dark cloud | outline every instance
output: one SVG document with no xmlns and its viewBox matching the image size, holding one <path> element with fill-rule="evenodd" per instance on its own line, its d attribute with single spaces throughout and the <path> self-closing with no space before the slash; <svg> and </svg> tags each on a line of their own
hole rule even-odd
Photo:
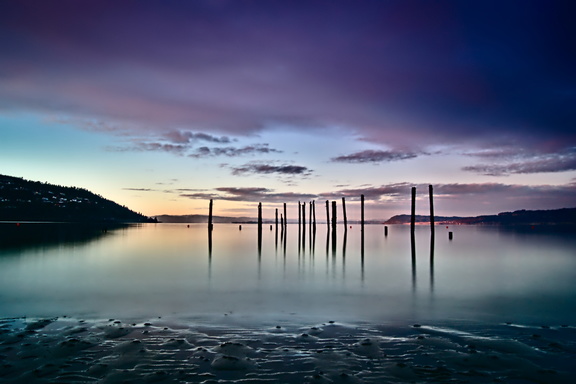
<svg viewBox="0 0 576 384">
<path fill-rule="evenodd" d="M 156 191 L 155 189 L 145 188 L 123 188 L 123 190 L 138 191 L 149 192 Z"/>
<path fill-rule="evenodd" d="M 214 143 L 225 144 L 233 142 L 228 136 L 216 136 L 205 133 L 200 132 L 182 131 L 171 131 L 163 135 L 166 139 L 174 143 L 180 144 L 184 144 L 199 141 L 204 141 Z"/>
<path fill-rule="evenodd" d="M 562 153 L 544 154 L 536 155 L 530 158 L 528 157 L 524 158 L 519 161 L 514 161 L 502 163 L 488 164 L 484 164 L 462 167 L 463 170 L 491 176 L 504 176 L 512 174 L 524 174 L 545 173 L 571 171 L 576 170 L 576 150 L 572 150 L 561 152 Z M 501 158 L 508 159 L 508 157 L 497 152 L 489 156 L 493 158 Z"/>
<path fill-rule="evenodd" d="M 311 194 L 301 194 L 288 192 L 286 193 L 276 193 L 272 190 L 267 188 L 259 187 L 238 188 L 236 187 L 221 187 L 214 190 L 217 192 L 211 193 L 205 193 L 183 194 L 180 196 L 195 199 L 205 200 L 210 199 L 217 199 L 230 201 L 263 202 L 286 203 L 303 200 L 305 201 L 314 199 L 318 196 Z"/>
<path fill-rule="evenodd" d="M 224 143 L 222 134 L 246 135 L 259 131 L 278 121 L 300 129 L 335 124 L 348 127 L 368 141 L 416 148 L 437 143 L 485 143 L 492 140 L 511 138 L 531 147 L 546 145 L 562 149 L 576 144 L 576 78 L 575 24 L 572 19 L 571 1 L 525 1 L 520 8 L 515 2 L 471 1 L 344 1 L 266 2 L 226 1 L 215 6 L 211 1 L 141 1 L 128 3 L 26 0 L 0 3 L 0 71 L 2 78 L 0 101 L 1 109 L 50 112 L 137 124 L 156 131 L 166 132 L 173 145 L 195 140 Z M 172 131 L 176 125 L 207 133 L 207 137 Z"/>
<path fill-rule="evenodd" d="M 260 163 L 251 163 L 238 167 L 233 167 L 231 172 L 235 175 L 256 174 L 268 174 L 291 175 L 309 176 L 312 171 L 306 167 L 302 166 L 283 164 L 285 165 L 275 165 Z"/>
<path fill-rule="evenodd" d="M 556 185 L 527 185 L 496 183 L 460 183 L 442 184 L 433 184 L 435 196 L 442 199 L 460 198 L 474 196 L 489 199 L 495 196 L 505 196 L 508 200 L 531 197 L 541 199 L 546 199 L 552 196 L 561 197 L 565 201 L 571 201 L 565 207 L 576 205 L 576 195 L 572 194 L 576 191 L 576 183 L 554 186 Z M 360 199 L 360 195 L 364 195 L 366 200 L 381 201 L 408 201 L 411 197 L 411 188 L 416 187 L 418 196 L 428 198 L 428 184 L 414 184 L 403 182 L 405 183 L 395 183 L 379 186 L 370 186 L 363 188 L 345 189 L 319 195 L 320 199 L 336 200 L 345 197 L 353 201 Z"/>
<path fill-rule="evenodd" d="M 187 145 L 176 144 L 172 144 L 153 142 L 140 142 L 127 147 L 108 147 L 109 150 L 116 151 L 156 151 L 167 152 L 180 155 L 184 154 L 188 149 Z"/>
<path fill-rule="evenodd" d="M 353 153 L 349 155 L 345 155 L 336 157 L 331 159 L 331 161 L 336 162 L 361 163 L 373 162 L 374 163 L 397 161 L 409 159 L 419 156 L 415 153 L 409 152 L 395 151 L 373 150 L 365 150 L 359 152 Z"/>
<path fill-rule="evenodd" d="M 190 156 L 191 157 L 199 158 L 203 157 L 212 156 L 220 156 L 235 157 L 247 155 L 258 154 L 278 153 L 282 153 L 282 151 L 272 148 L 270 148 L 268 144 L 256 144 L 252 145 L 236 148 L 238 147 L 216 147 L 210 148 L 205 146 L 197 148 Z"/>
<path fill-rule="evenodd" d="M 434 193 L 436 204 L 436 214 L 443 215 L 447 206 L 450 206 L 449 215 L 463 213 L 470 216 L 470 207 L 474 206 L 478 214 L 494 214 L 499 212 L 520 209 L 554 209 L 566 207 L 576 207 L 576 183 L 560 185 L 527 185 L 496 183 L 454 183 L 450 184 L 434 184 Z M 421 213 L 426 213 L 428 209 L 428 184 L 414 184 L 405 182 L 351 189 L 345 189 L 319 194 L 306 194 L 286 192 L 282 193 L 263 187 L 240 188 L 236 187 L 220 187 L 211 192 L 185 193 L 180 195 L 191 199 L 210 200 L 208 199 L 248 202 L 294 203 L 298 201 L 340 201 L 343 196 L 350 203 L 349 212 L 357 211 L 357 205 L 363 193 L 368 204 L 367 211 L 380 214 L 386 212 L 390 215 L 410 212 L 411 187 L 417 187 L 417 209 Z"/>
</svg>

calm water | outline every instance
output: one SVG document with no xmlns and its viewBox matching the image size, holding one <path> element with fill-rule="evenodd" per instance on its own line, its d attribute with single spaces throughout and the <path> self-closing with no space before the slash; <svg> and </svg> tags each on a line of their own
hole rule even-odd
<svg viewBox="0 0 576 384">
<path fill-rule="evenodd" d="M 473 226 L 437 227 L 433 245 L 428 226 L 416 228 L 414 248 L 411 247 L 409 226 L 389 226 L 389 236 L 384 236 L 383 226 L 367 225 L 362 246 L 360 226 L 354 226 L 345 232 L 340 224 L 335 244 L 325 225 L 319 225 L 313 237 L 306 227 L 305 238 L 299 237 L 297 225 L 289 225 L 286 236 L 264 227 L 261 251 L 257 245 L 257 227 L 245 224 L 240 232 L 237 225 L 217 224 L 213 231 L 211 252 L 205 225 L 147 224 L 103 232 L 99 230 L 79 236 L 69 236 L 62 230 L 25 246 L 14 242 L 0 249 L 0 317 L 33 316 L 69 316 L 99 318 L 149 318 L 158 316 L 200 320 L 222 318 L 252 321 L 297 318 L 346 321 L 397 322 L 434 320 L 500 322 L 559 325 L 572 323 L 576 317 L 576 235 L 543 234 L 536 230 L 525 233 Z M 448 230 L 454 231 L 454 240 L 448 240 Z M 3 224 L 4 229 L 16 224 Z"/>
</svg>

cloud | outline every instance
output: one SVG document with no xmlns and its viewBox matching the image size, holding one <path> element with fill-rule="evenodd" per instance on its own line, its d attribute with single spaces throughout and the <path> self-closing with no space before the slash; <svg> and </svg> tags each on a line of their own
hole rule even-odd
<svg viewBox="0 0 576 384">
<path fill-rule="evenodd" d="M 436 209 L 436 214 L 443 215 L 448 211 L 449 215 L 460 214 L 468 215 L 474 211 L 478 214 L 493 214 L 504 211 L 523 209 L 554 209 L 568 207 L 576 207 L 576 182 L 560 185 L 528 185 L 496 183 L 461 183 L 441 184 L 433 184 Z M 210 191 L 194 193 L 182 193 L 181 197 L 198 200 L 207 200 L 211 199 L 241 202 L 264 202 L 293 204 L 298 201 L 316 201 L 320 203 L 327 200 L 339 202 L 343 196 L 350 204 L 348 208 L 350 213 L 357 211 L 360 195 L 364 194 L 367 205 L 367 210 L 375 218 L 384 218 L 374 215 L 410 213 L 411 187 L 417 187 L 417 210 L 422 214 L 428 211 L 428 184 L 416 184 L 404 182 L 350 189 L 344 189 L 316 194 L 280 192 L 264 187 L 220 187 Z"/>
<path fill-rule="evenodd" d="M 232 139 L 227 136 L 216 136 L 201 132 L 181 131 L 170 131 L 163 136 L 168 140 L 174 143 L 183 144 L 199 141 L 204 141 L 214 143 L 224 144 L 231 143 Z"/>
<path fill-rule="evenodd" d="M 491 164 L 483 164 L 468 166 L 461 168 L 465 171 L 473 172 L 491 176 L 506 176 L 512 174 L 524 174 L 545 173 L 571 171 L 576 170 L 576 149 L 572 149 L 557 153 L 541 154 L 537 154 L 532 157 L 510 162 Z M 496 152 L 493 154 L 489 154 L 488 157 L 499 158 L 503 158 L 507 160 L 509 156 Z"/>
<path fill-rule="evenodd" d="M 147 188 L 123 188 L 123 190 L 137 191 L 148 192 L 156 191 L 158 190 Z"/>
<path fill-rule="evenodd" d="M 212 156 L 220 156 L 235 157 L 247 155 L 258 154 L 278 153 L 282 153 L 282 151 L 269 147 L 269 144 L 256 144 L 252 145 L 236 148 L 238 147 L 214 147 L 210 148 L 206 146 L 200 147 L 195 149 L 194 153 L 188 155 L 191 157 L 198 158 Z"/>
<path fill-rule="evenodd" d="M 405 147 L 452 143 L 485 143 L 496 138 L 510 138 L 531 146 L 554 138 L 559 149 L 576 144 L 574 129 L 576 122 L 573 69 L 576 65 L 572 38 L 575 28 L 567 5 L 541 6 L 537 1 L 523 5 L 521 14 L 513 4 L 500 4 L 497 12 L 485 2 L 388 2 L 384 1 L 346 2 L 309 1 L 296 4 L 281 2 L 228 2 L 218 7 L 207 1 L 130 3 L 119 7 L 109 2 L 35 2 L 34 6 L 21 1 L 2 6 L 0 14 L 0 71 L 2 75 L 0 106 L 4 109 L 94 118 L 106 122 L 102 129 L 129 123 L 148 135 L 162 135 L 171 144 L 187 144 L 194 140 L 226 144 L 228 135 L 251 135 L 280 123 L 305 131 L 315 126 L 346 126 L 368 141 Z M 206 135 L 175 131 L 173 127 L 189 127 Z M 349 161 L 374 161 L 353 155 Z M 383 156 L 381 161 L 400 160 Z"/>
<path fill-rule="evenodd" d="M 553 199 L 559 197 L 566 201 L 572 201 L 567 206 L 576 205 L 576 183 L 560 185 L 529 185 L 494 183 L 439 183 L 433 185 L 434 194 L 437 198 L 446 199 L 478 196 L 482 198 L 490 198 L 496 196 L 504 196 L 509 200 L 531 197 L 541 199 Z M 411 188 L 416 186 L 418 196 L 428 198 L 428 184 L 412 184 L 404 181 L 403 183 L 393 183 L 380 186 L 370 186 L 362 188 L 345 189 L 319 194 L 320 199 L 336 200 L 345 197 L 353 201 L 360 199 L 360 195 L 364 195 L 366 200 L 387 202 L 388 201 L 407 201 L 411 199 Z"/>
<path fill-rule="evenodd" d="M 268 174 L 291 175 L 309 176 L 312 172 L 309 168 L 302 166 L 285 164 L 283 165 L 274 165 L 257 162 L 255 163 L 251 163 L 238 167 L 233 167 L 231 172 L 235 175 L 256 174 Z"/>
<path fill-rule="evenodd" d="M 202 200 L 215 199 L 231 201 L 258 202 L 288 203 L 301 200 L 303 201 L 314 200 L 317 196 L 313 194 L 304 194 L 287 192 L 283 193 L 277 193 L 270 189 L 262 187 L 249 187 L 245 188 L 231 187 L 219 187 L 212 193 L 203 193 L 183 194 L 180 196 L 192 199 L 198 199 Z"/>
<path fill-rule="evenodd" d="M 331 161 L 336 162 L 359 163 L 364 163 L 371 162 L 375 163 L 384 162 L 398 161 L 403 160 L 414 158 L 418 156 L 416 153 L 409 152 L 395 151 L 373 150 L 366 150 L 354 153 L 349 155 L 345 155 L 332 158 Z"/>
</svg>

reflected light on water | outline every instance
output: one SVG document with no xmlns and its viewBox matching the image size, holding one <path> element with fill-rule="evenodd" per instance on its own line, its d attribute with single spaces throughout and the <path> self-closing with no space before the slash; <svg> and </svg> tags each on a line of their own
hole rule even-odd
<svg viewBox="0 0 576 384">
<path fill-rule="evenodd" d="M 175 316 L 179 317 L 224 315 L 251 318 L 316 317 L 371 321 L 446 319 L 564 323 L 576 316 L 576 241 L 569 236 L 515 232 L 483 227 L 465 226 L 450 228 L 455 238 L 448 241 L 448 229 L 437 227 L 434 235 L 427 227 L 417 227 L 412 237 L 408 226 L 390 226 L 388 236 L 384 236 L 383 227 L 375 225 L 340 227 L 335 231 L 323 224 L 315 227 L 309 223 L 304 229 L 292 224 L 282 228 L 264 226 L 260 244 L 256 225 L 217 224 L 210 233 L 205 225 L 155 224 L 128 227 L 100 233 L 89 241 L 14 246 L 0 249 L 0 317 L 82 315 L 101 317 Z"/>
</svg>

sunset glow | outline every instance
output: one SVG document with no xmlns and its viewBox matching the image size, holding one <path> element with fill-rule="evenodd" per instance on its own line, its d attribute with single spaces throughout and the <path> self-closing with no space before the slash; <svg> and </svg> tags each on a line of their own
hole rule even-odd
<svg viewBox="0 0 576 384">
<path fill-rule="evenodd" d="M 346 199 L 352 221 L 357 219 L 360 195 L 366 196 L 366 219 L 378 220 L 409 212 L 410 187 L 416 186 L 419 192 L 418 213 L 427 213 L 427 185 L 435 185 L 437 215 L 481 215 L 521 209 L 552 209 L 576 206 L 576 56 L 573 43 L 574 24 L 564 2 L 546 1 L 505 2 L 417 1 L 127 1 L 7 1 L 0 6 L 0 174 L 86 189 L 149 216 L 207 214 L 208 200 L 215 199 L 215 216 L 255 216 L 258 202 L 263 202 L 265 216 L 271 218 L 284 201 L 289 204 L 289 216 L 296 217 L 296 202 Z"/>
</svg>

